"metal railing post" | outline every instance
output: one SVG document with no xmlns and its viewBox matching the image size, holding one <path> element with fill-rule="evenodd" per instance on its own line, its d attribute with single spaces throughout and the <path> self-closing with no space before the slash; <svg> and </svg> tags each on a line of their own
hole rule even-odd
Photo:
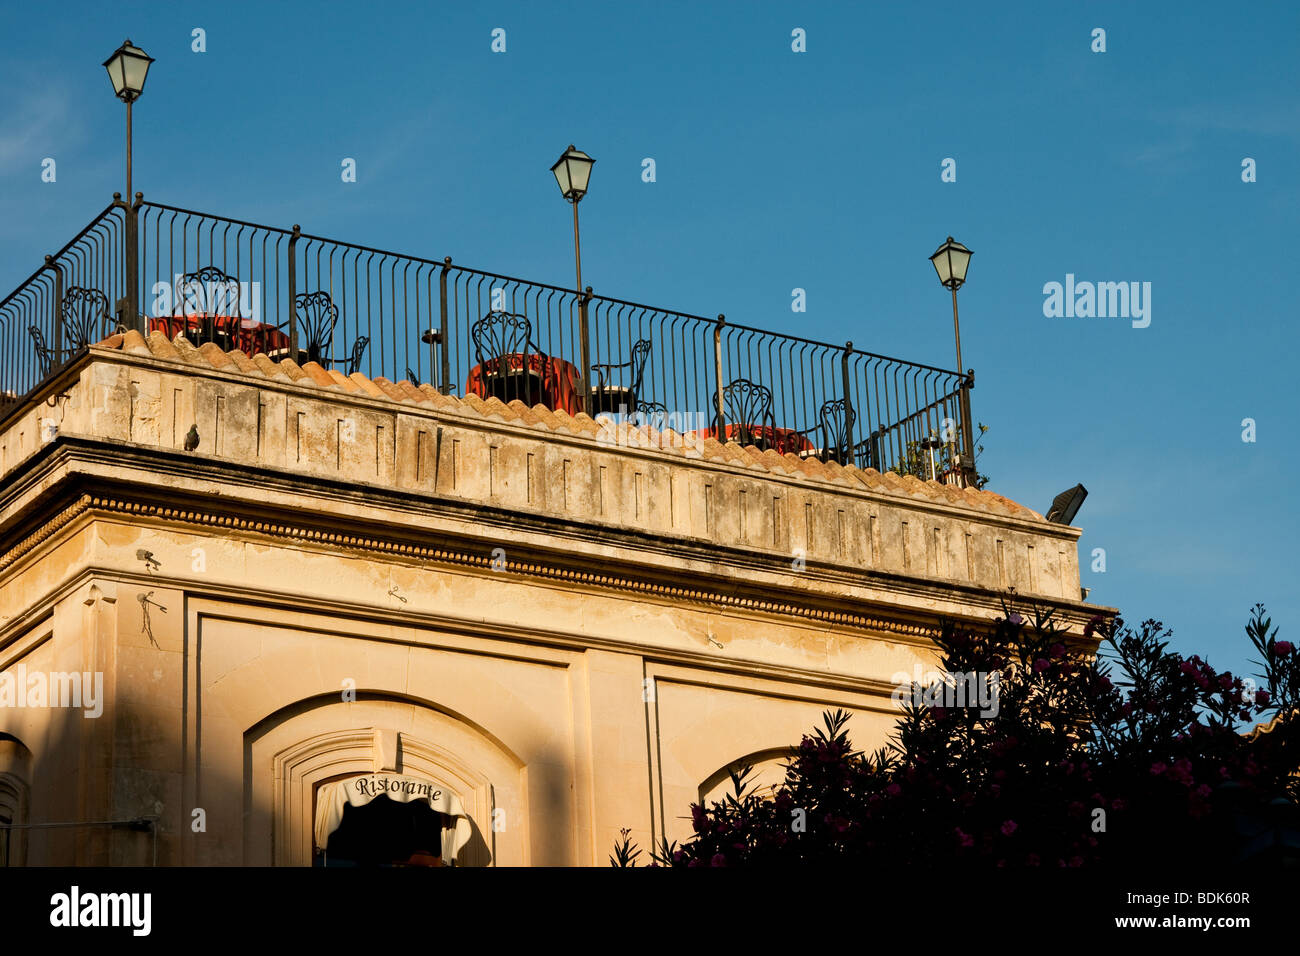
<svg viewBox="0 0 1300 956">
<path fill-rule="evenodd" d="M 590 415 L 591 407 L 590 397 L 591 393 L 591 365 L 589 331 L 588 304 L 593 294 L 592 287 L 588 286 L 579 301 L 579 325 L 580 347 L 582 367 L 582 377 L 581 396 L 583 408 Z M 576 216 L 576 202 L 574 206 Z"/>
<path fill-rule="evenodd" d="M 288 246 L 288 300 L 290 331 L 290 356 L 296 362 L 298 358 L 298 335 L 296 305 L 296 246 L 301 234 L 300 224 L 294 224 Z"/>
<path fill-rule="evenodd" d="M 442 394 L 449 395 L 451 386 L 450 377 L 449 335 L 447 289 L 447 275 L 452 263 L 452 258 L 447 255 L 444 259 L 444 266 L 440 273 L 440 317 L 441 379 L 440 390 Z"/>
<path fill-rule="evenodd" d="M 845 446 L 844 451 L 844 456 L 847 460 L 841 463 L 845 465 L 853 464 L 854 432 L 855 416 L 851 396 L 849 362 L 854 343 L 850 340 L 846 342 L 842 358 L 842 382 L 844 401 L 843 421 Z"/>
<path fill-rule="evenodd" d="M 126 213 L 126 234 L 125 269 L 127 321 L 121 323 L 126 328 L 135 330 L 143 335 L 146 331 L 139 309 L 138 219 L 138 210 L 143 200 L 143 192 L 137 192 L 133 201 L 128 201 Z"/>
<path fill-rule="evenodd" d="M 975 487 L 978 479 L 974 461 L 974 439 L 972 433 L 975 427 L 971 412 L 969 391 L 974 385 L 974 371 L 969 369 L 960 389 L 960 403 L 963 422 L 962 459 L 963 466 L 962 471 L 966 478 L 967 484 L 971 487 Z"/>
<path fill-rule="evenodd" d="M 63 347 L 63 315 L 62 310 L 64 294 L 63 274 L 61 268 L 51 255 L 45 255 L 45 266 L 55 272 L 55 286 L 53 326 L 54 330 L 54 365 L 62 365 Z"/>
<path fill-rule="evenodd" d="M 724 314 L 719 314 L 714 332 L 715 388 L 715 423 L 717 440 L 725 443 L 724 389 L 721 341 L 722 330 L 726 320 Z"/>
</svg>

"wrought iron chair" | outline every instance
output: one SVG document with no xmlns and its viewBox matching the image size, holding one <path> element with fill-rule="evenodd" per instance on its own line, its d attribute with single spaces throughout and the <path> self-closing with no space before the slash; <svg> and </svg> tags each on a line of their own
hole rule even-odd
<svg viewBox="0 0 1300 956">
<path fill-rule="evenodd" d="M 298 325 L 305 346 L 297 357 L 301 365 L 313 360 L 327 368 L 332 360 L 325 352 L 331 345 L 338 318 L 338 309 L 329 293 L 323 290 L 296 294 L 294 301 Z"/>
<path fill-rule="evenodd" d="M 32 337 L 37 354 L 41 378 L 49 374 L 50 370 L 63 361 L 62 356 L 56 354 L 55 350 L 48 345 L 40 328 L 34 324 L 29 327 L 29 333 Z"/>
<path fill-rule="evenodd" d="M 549 357 L 533 342 L 531 323 L 525 316 L 501 311 L 492 311 L 473 324 L 470 330 L 486 393 L 508 403 L 517 398 L 530 406 L 538 403 L 545 393 L 546 371 L 549 366 Z M 533 356 L 540 356 L 540 362 L 535 362 Z"/>
<path fill-rule="evenodd" d="M 59 320 L 62 327 L 64 347 L 59 349 L 49 343 L 38 325 L 33 324 L 29 328 L 43 376 L 56 366 L 64 362 L 80 349 L 102 340 L 110 330 L 121 331 L 121 326 L 113 320 L 108 310 L 108 298 L 100 290 L 73 286 L 64 291 Z"/>
<path fill-rule="evenodd" d="M 857 415 L 844 398 L 825 401 L 819 408 L 819 423 L 799 433 L 808 436 L 816 435 L 821 439 L 810 450 L 800 453 L 800 457 L 814 457 L 823 462 L 833 461 L 842 465 L 848 464 L 850 459 L 849 436 Z"/>
<path fill-rule="evenodd" d="M 771 447 L 770 437 L 776 427 L 772 409 L 773 399 L 771 390 L 767 387 L 745 379 L 736 379 L 724 387 L 724 408 L 730 427 L 727 437 L 743 445 L 753 445 L 761 450 Z"/>
<path fill-rule="evenodd" d="M 225 318 L 227 323 L 243 321 L 240 311 L 240 285 L 238 280 L 210 264 L 191 273 L 183 273 L 177 293 L 180 309 L 181 325 L 174 332 L 170 322 L 166 322 L 169 337 L 180 331 L 197 346 L 210 341 L 228 350 L 232 343 L 232 328 L 217 322 L 218 317 Z M 200 317 L 197 329 L 190 325 L 190 316 Z"/>
<path fill-rule="evenodd" d="M 591 388 L 591 405 L 590 414 L 594 416 L 602 412 L 618 412 L 623 408 L 629 414 L 634 414 L 638 409 L 645 366 L 653 345 L 649 339 L 640 339 L 633 345 L 630 359 L 622 363 L 600 363 L 591 365 L 598 381 Z M 630 369 L 630 383 L 626 385 L 611 384 L 610 377 L 614 369 Z"/>
<path fill-rule="evenodd" d="M 108 297 L 98 289 L 71 286 L 64 291 L 61 309 L 64 339 L 71 344 L 73 350 L 101 341 L 108 329 L 121 330 L 120 326 L 110 317 Z"/>
<path fill-rule="evenodd" d="M 665 404 L 657 402 L 638 402 L 636 412 L 640 414 L 642 422 L 660 431 L 667 426 L 668 410 Z"/>
<path fill-rule="evenodd" d="M 342 374 L 349 375 L 360 370 L 361 362 L 369 342 L 369 338 L 365 336 L 360 336 L 354 341 L 350 356 L 340 358 L 327 358 L 320 362 L 327 370 L 333 364 L 342 364 Z"/>
</svg>

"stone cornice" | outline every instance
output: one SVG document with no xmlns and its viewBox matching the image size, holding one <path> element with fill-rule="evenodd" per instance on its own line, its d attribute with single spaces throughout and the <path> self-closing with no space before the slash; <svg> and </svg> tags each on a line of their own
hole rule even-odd
<svg viewBox="0 0 1300 956">
<path fill-rule="evenodd" d="M 31 462 L 32 468 L 0 496 L 0 515 L 26 488 L 41 498 L 41 520 L 16 540 L 0 535 L 0 578 L 29 553 L 86 511 L 210 528 L 471 569 L 492 568 L 491 543 L 503 538 L 487 538 L 481 552 L 423 528 L 385 521 L 343 520 L 327 506 L 331 495 L 354 498 L 363 493 L 368 502 L 425 520 L 442 517 L 506 530 L 590 542 L 623 552 L 622 573 L 609 573 L 609 561 L 564 547 L 539 549 L 512 544 L 504 572 L 565 585 L 638 593 L 669 602 L 679 601 L 785 616 L 928 642 L 936 632 L 932 625 L 897 621 L 897 616 L 959 618 L 963 615 L 919 612 L 903 603 L 888 605 L 894 620 L 868 610 L 841 610 L 827 605 L 866 604 L 859 596 L 812 591 L 753 579 L 754 574 L 788 575 L 788 560 L 752 549 L 507 511 L 479 503 L 387 489 L 361 488 L 327 479 L 280 475 L 273 469 L 240 468 L 223 461 L 198 459 L 150 448 L 126 447 L 61 436 Z M 923 603 L 957 601 L 997 614 L 1003 595 L 978 586 L 950 581 L 935 581 L 885 570 L 865 571 L 810 560 L 798 579 L 834 590 L 871 587 Z M 214 498 L 179 495 L 165 480 L 174 465 L 176 474 L 230 485 L 253 484 L 262 487 L 277 480 L 318 505 L 316 515 L 297 507 L 272 508 L 243 501 L 237 487 Z M 164 481 L 143 485 L 108 482 L 75 470 L 75 461 L 104 457 L 118 469 L 138 455 L 150 476 L 161 476 Z M 736 572 L 734 577 L 692 574 L 700 586 L 684 587 L 674 569 L 636 560 L 637 552 L 679 560 L 708 562 Z M 1024 595 L 1058 608 L 1061 621 L 1077 627 L 1100 610 L 1097 606 Z M 177 497 L 168 504 L 157 503 L 160 493 Z"/>
</svg>

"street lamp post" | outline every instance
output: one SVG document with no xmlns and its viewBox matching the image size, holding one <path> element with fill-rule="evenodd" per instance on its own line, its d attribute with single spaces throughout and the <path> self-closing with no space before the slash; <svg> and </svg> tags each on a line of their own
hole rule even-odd
<svg viewBox="0 0 1300 956">
<path fill-rule="evenodd" d="M 580 295 L 583 291 L 581 272 L 578 210 L 578 204 L 586 194 L 594 160 L 587 154 L 577 149 L 571 144 L 551 168 L 564 198 L 573 205 L 575 256 L 577 280 L 577 290 Z"/>
<path fill-rule="evenodd" d="M 591 370 L 587 306 L 591 290 L 584 288 L 582 283 L 579 229 L 578 204 L 587 192 L 591 171 L 595 160 L 571 144 L 551 168 L 564 198 L 572 204 L 573 211 L 576 276 L 579 300 L 580 343 L 583 373 L 582 378 L 582 393 L 585 407 L 590 408 L 589 401 Z"/>
<path fill-rule="evenodd" d="M 942 285 L 951 290 L 952 299 L 958 373 L 961 377 L 960 396 L 963 420 L 962 453 L 961 471 L 968 483 L 974 483 L 976 476 L 974 465 L 972 423 L 969 401 L 969 389 L 973 381 L 973 374 L 964 369 L 962 362 L 957 297 L 957 290 L 965 281 L 972 251 L 949 236 L 930 258 Z"/>
<path fill-rule="evenodd" d="M 126 251 L 125 257 L 126 275 L 126 294 L 118 304 L 119 320 L 124 326 L 143 332 L 138 306 L 137 217 L 132 185 L 132 104 L 142 94 L 149 67 L 155 61 L 142 50 L 134 46 L 129 38 L 104 63 L 117 97 L 126 104 Z"/>
</svg>

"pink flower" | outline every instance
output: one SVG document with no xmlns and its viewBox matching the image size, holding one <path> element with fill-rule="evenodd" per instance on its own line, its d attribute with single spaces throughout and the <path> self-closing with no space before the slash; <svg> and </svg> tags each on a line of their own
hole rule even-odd
<svg viewBox="0 0 1300 956">
<path fill-rule="evenodd" d="M 892 797 L 901 794 L 901 786 L 895 782 L 889 784 L 885 789 L 887 794 Z"/>
<path fill-rule="evenodd" d="M 1255 693 L 1255 701 L 1258 706 L 1268 706 L 1271 696 L 1268 691 L 1260 690 Z"/>
<path fill-rule="evenodd" d="M 971 847 L 974 845 L 974 841 L 973 837 L 963 831 L 959 828 L 955 828 L 955 832 L 962 847 Z"/>
<path fill-rule="evenodd" d="M 1279 656 L 1285 656 L 1289 654 L 1294 650 L 1294 646 L 1289 641 L 1277 641 L 1274 645 L 1274 653 Z"/>
<path fill-rule="evenodd" d="M 1158 761 L 1153 763 L 1150 769 L 1151 774 L 1157 776 L 1163 774 L 1168 768 L 1165 763 Z"/>
<path fill-rule="evenodd" d="M 1204 798 L 1209 798 L 1212 794 L 1212 790 L 1209 785 L 1203 783 L 1197 787 L 1195 792 L 1200 796 Z"/>
<path fill-rule="evenodd" d="M 1052 645 L 1049 652 L 1053 658 L 1060 658 L 1065 655 L 1066 649 L 1064 644 L 1059 642 Z"/>
<path fill-rule="evenodd" d="M 1040 658 L 1035 661 L 1033 665 L 1033 670 L 1036 672 L 1041 672 L 1046 670 L 1050 667 L 1049 662 L 1045 659 Z"/>
<path fill-rule="evenodd" d="M 726 859 L 724 855 L 720 853 L 713 855 L 710 866 L 715 867 L 724 867 L 726 864 Z"/>
<path fill-rule="evenodd" d="M 1011 836 L 1017 828 L 1017 824 L 1012 820 L 1006 820 L 1001 826 L 1001 831 L 1004 836 Z"/>
<path fill-rule="evenodd" d="M 1192 674 L 1195 670 L 1194 664 L 1190 661 L 1184 661 L 1180 666 L 1180 670 L 1185 674 Z"/>
</svg>

